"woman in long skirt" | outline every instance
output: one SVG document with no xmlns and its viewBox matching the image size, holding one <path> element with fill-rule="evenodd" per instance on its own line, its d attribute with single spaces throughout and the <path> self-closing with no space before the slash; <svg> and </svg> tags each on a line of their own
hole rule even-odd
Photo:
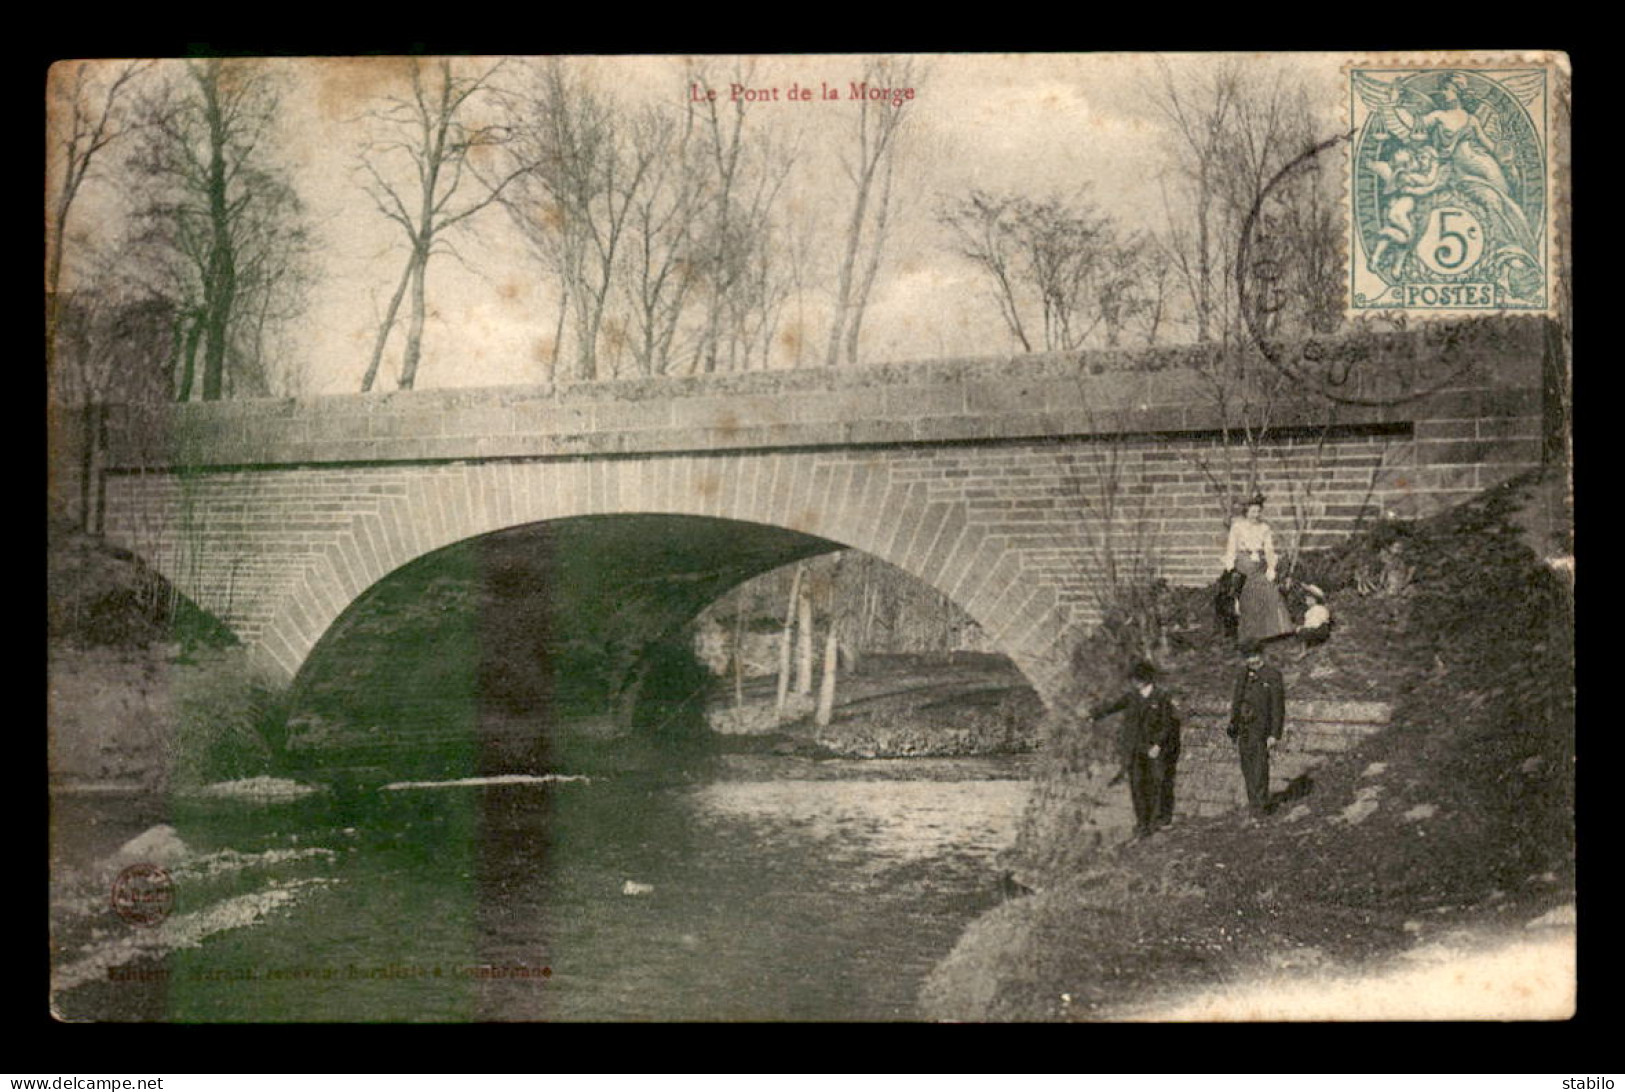
<svg viewBox="0 0 1625 1092">
<path fill-rule="evenodd" d="M 1245 578 L 1239 597 L 1239 622 L 1237 638 L 1242 647 L 1294 633 L 1296 628 L 1275 585 L 1277 559 L 1270 525 L 1261 518 L 1264 502 L 1263 495 L 1256 495 L 1248 501 L 1244 514 L 1233 521 L 1223 560 L 1225 571 L 1235 570 Z"/>
</svg>

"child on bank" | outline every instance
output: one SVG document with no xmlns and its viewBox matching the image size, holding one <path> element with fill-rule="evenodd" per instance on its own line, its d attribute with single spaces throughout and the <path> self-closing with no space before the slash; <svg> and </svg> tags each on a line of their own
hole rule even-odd
<svg viewBox="0 0 1625 1092">
<path fill-rule="evenodd" d="M 1302 587 L 1308 604 L 1303 623 L 1298 627 L 1298 635 L 1303 643 L 1297 658 L 1303 658 L 1312 649 L 1318 647 L 1328 641 L 1333 623 L 1323 590 L 1316 585 L 1307 584 Z"/>
</svg>

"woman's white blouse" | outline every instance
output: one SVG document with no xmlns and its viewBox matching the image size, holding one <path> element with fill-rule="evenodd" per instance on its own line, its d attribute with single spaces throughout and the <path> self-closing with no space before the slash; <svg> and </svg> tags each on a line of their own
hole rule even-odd
<svg viewBox="0 0 1625 1092">
<path fill-rule="evenodd" d="M 1238 553 L 1263 554 L 1268 572 L 1274 573 L 1277 561 L 1271 528 L 1267 522 L 1249 520 L 1244 517 L 1235 520 L 1232 524 L 1223 559 L 1224 569 L 1233 570 Z"/>
</svg>

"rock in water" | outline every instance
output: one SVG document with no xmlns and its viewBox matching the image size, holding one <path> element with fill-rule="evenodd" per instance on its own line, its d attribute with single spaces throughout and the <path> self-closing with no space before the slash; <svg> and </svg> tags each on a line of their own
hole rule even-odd
<svg viewBox="0 0 1625 1092">
<path fill-rule="evenodd" d="M 117 851 L 114 858 L 123 863 L 149 863 L 168 866 L 179 864 L 191 855 L 191 851 L 179 838 L 174 828 L 166 823 L 149 829 L 128 842 Z"/>
<path fill-rule="evenodd" d="M 261 776 L 247 779 L 211 784 L 197 791 L 197 795 L 212 797 L 257 800 L 278 799 L 305 796 L 321 791 L 318 787 L 280 778 Z"/>
<path fill-rule="evenodd" d="M 654 889 L 653 885 L 638 882 L 630 880 L 626 880 L 623 885 L 622 890 L 623 895 L 633 896 L 652 893 Z"/>
</svg>

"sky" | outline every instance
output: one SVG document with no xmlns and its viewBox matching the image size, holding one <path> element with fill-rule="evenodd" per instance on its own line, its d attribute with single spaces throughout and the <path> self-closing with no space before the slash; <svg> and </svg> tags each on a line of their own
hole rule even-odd
<svg viewBox="0 0 1625 1092">
<path fill-rule="evenodd" d="M 1014 346 L 974 267 L 951 252 L 934 214 L 944 199 L 978 188 L 1040 196 L 1089 190 L 1091 198 L 1129 230 L 1154 230 L 1167 220 L 1161 182 L 1168 163 L 1168 136 L 1151 95 L 1164 63 L 1183 80 L 1218 61 L 1215 56 L 957 54 L 918 57 L 911 119 L 899 150 L 896 209 L 885 262 L 865 319 L 862 358 L 874 362 L 1010 352 Z M 289 373 L 303 394 L 358 390 L 379 320 L 405 262 L 404 235 L 377 212 L 357 183 L 366 112 L 400 85 L 397 59 L 271 60 L 284 77 L 279 147 L 315 223 L 322 281 L 289 349 Z M 454 240 L 465 261 L 439 256 L 429 266 L 430 315 L 418 384 L 420 388 L 536 382 L 552 331 L 558 291 L 543 268 L 527 255 L 501 209 L 492 207 Z M 747 125 L 797 143 L 798 155 L 787 190 L 831 228 L 821 233 L 820 267 L 831 271 L 850 188 L 840 170 L 858 105 L 845 96 L 864 59 L 853 55 L 756 57 L 749 84 L 780 95 L 747 105 Z M 678 106 L 691 92 L 680 57 L 577 57 L 566 63 L 631 109 L 664 100 Z M 1324 126 L 1335 132 L 1341 111 L 1342 57 L 1307 54 L 1253 58 L 1261 68 L 1290 68 L 1326 106 Z M 93 234 L 116 223 L 119 191 L 116 160 L 108 157 L 88 186 L 69 232 Z M 819 87 L 827 82 L 841 92 L 840 100 L 785 101 L 791 85 Z M 816 346 L 828 335 L 815 299 L 805 332 Z M 705 58 L 713 73 L 732 70 L 734 58 Z M 384 389 L 394 386 L 386 359 Z"/>
</svg>

